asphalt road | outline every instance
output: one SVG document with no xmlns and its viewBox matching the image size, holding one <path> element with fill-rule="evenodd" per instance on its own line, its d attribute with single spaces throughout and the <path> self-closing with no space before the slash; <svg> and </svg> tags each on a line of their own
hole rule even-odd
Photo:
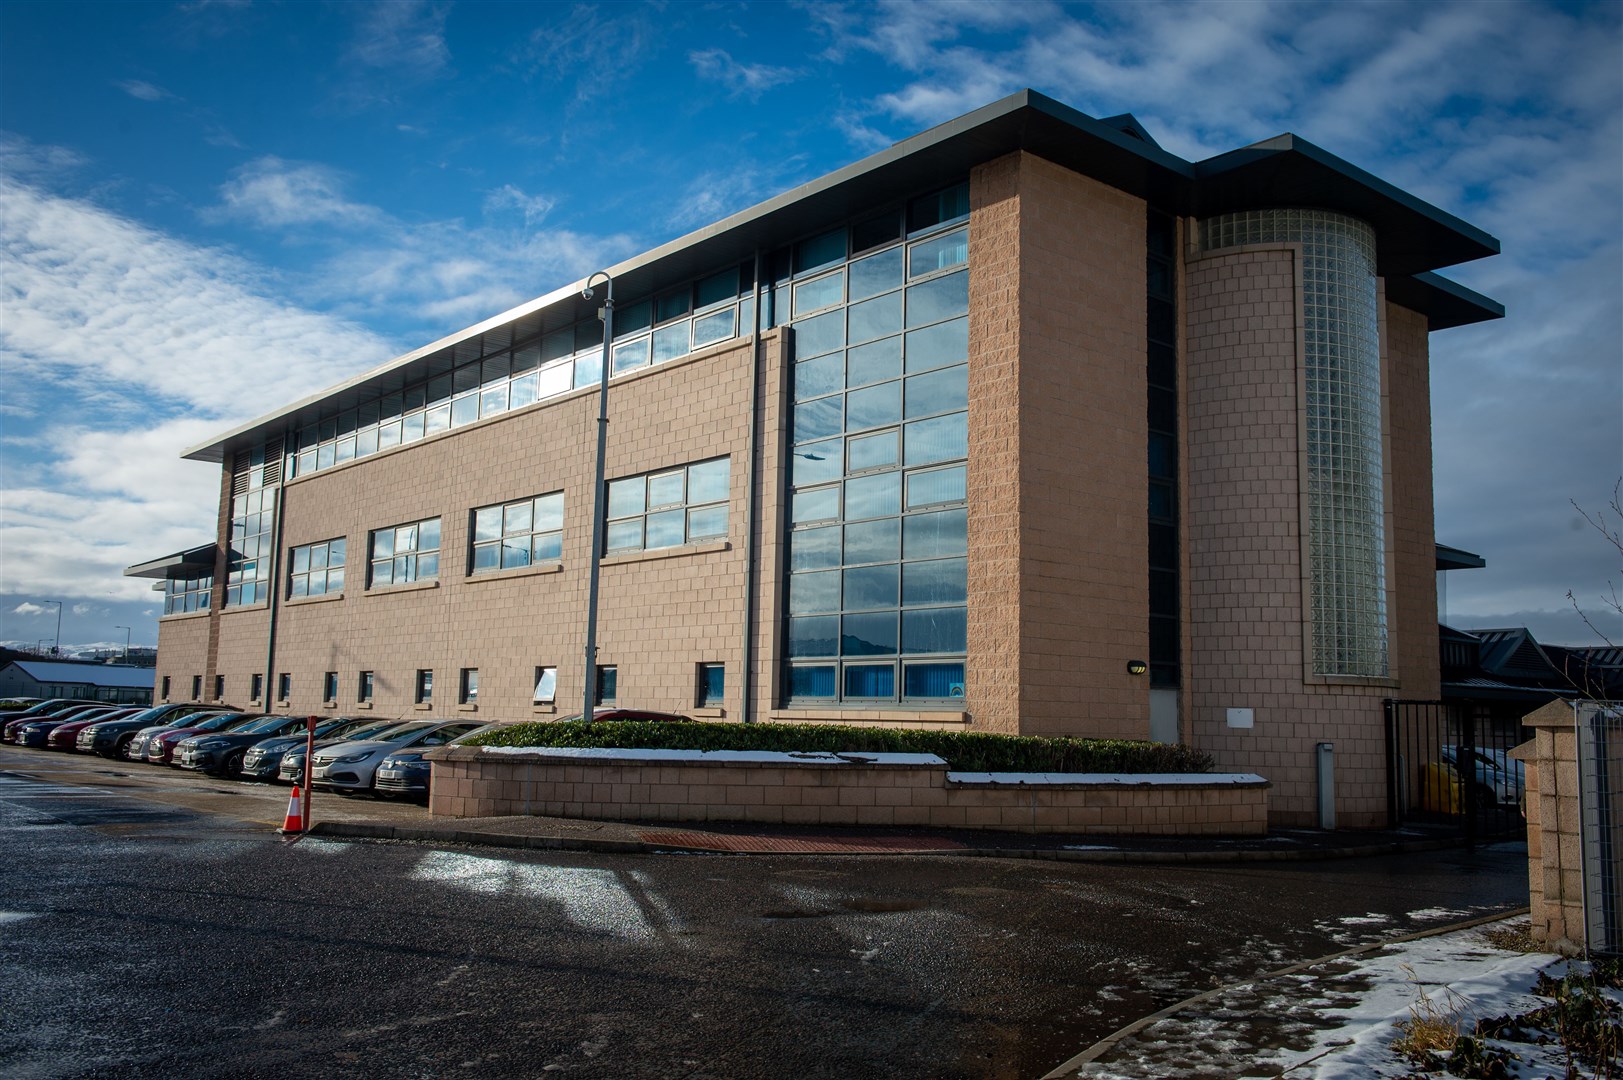
<svg viewBox="0 0 1623 1080">
<path fill-rule="evenodd" d="M 1352 944 L 1526 904 L 1525 854 L 1521 846 L 1315 863 L 1265 863 L 1191 868 L 952 857 L 614 856 L 309 839 L 290 846 L 238 819 L 119 790 L 0 771 L 0 1074 L 12 1080 L 52 1077 L 386 1077 L 841 1078 L 1035 1078 L 1123 1024 L 1201 990 Z"/>
</svg>

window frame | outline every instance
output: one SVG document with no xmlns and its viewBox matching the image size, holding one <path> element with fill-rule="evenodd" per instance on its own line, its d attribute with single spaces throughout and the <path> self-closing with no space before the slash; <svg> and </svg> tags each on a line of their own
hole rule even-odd
<svg viewBox="0 0 1623 1080">
<path fill-rule="evenodd" d="M 558 490 L 520 499 L 474 508 L 470 511 L 468 537 L 468 576 L 477 576 L 534 566 L 544 566 L 561 562 L 565 507 L 565 492 Z M 530 527 L 526 530 L 506 531 L 509 511 L 528 505 Z M 542 512 L 542 503 L 555 500 L 557 528 L 537 529 L 535 525 Z M 493 538 L 480 539 L 479 518 L 483 513 L 495 513 L 498 530 Z M 526 538 L 524 562 L 506 566 L 508 548 L 520 537 Z M 556 537 L 555 554 L 542 558 L 536 557 L 535 546 L 537 537 Z M 495 550 L 495 565 L 479 566 L 480 552 Z"/>
<path fill-rule="evenodd" d="M 437 581 L 439 576 L 439 563 L 443 550 L 443 527 L 441 517 L 436 516 L 370 530 L 368 536 L 367 589 L 382 589 L 428 581 Z M 412 529 L 412 547 L 404 554 L 395 546 L 400 530 Z M 377 553 L 378 537 L 385 532 L 390 535 L 390 555 L 380 558 Z M 396 578 L 394 567 L 396 560 L 407 560 L 409 575 L 403 581 Z M 433 525 L 435 544 L 431 549 L 422 545 L 423 527 Z M 433 573 L 425 574 L 421 571 L 422 559 L 430 554 L 434 557 Z M 383 563 L 390 567 L 389 580 L 380 582 L 378 578 L 378 569 Z"/>
<path fill-rule="evenodd" d="M 477 705 L 479 694 L 479 669 L 475 667 L 463 667 L 459 671 L 458 705 Z"/>
<path fill-rule="evenodd" d="M 614 664 L 600 664 L 595 666 L 596 682 L 594 689 L 594 706 L 613 706 L 617 703 L 618 667 Z"/>
<path fill-rule="evenodd" d="M 702 662 L 697 665 L 697 682 L 695 700 L 695 708 L 720 708 L 724 706 L 726 689 L 725 682 L 725 664 L 721 662 Z M 712 688 L 712 676 L 716 677 Z"/>
<path fill-rule="evenodd" d="M 357 675 L 357 682 L 356 697 L 357 703 L 372 703 L 375 691 L 375 670 L 360 670 Z"/>
<path fill-rule="evenodd" d="M 292 676 L 290 672 L 280 672 L 277 676 L 277 688 L 278 696 L 276 700 L 284 703 L 291 700 Z"/>
<path fill-rule="evenodd" d="M 338 699 L 339 672 L 335 671 L 325 671 L 323 677 L 323 686 L 322 699 L 325 704 L 336 704 Z"/>
<path fill-rule="evenodd" d="M 347 538 L 342 536 L 322 541 L 290 547 L 288 553 L 288 576 L 286 596 L 290 599 L 343 593 L 344 588 L 347 554 Z M 311 568 L 319 549 L 323 567 L 317 570 Z M 339 571 L 337 588 L 331 588 L 332 571 Z M 319 574 L 321 584 L 319 591 L 312 591 L 310 587 Z M 337 562 L 333 557 L 333 545 L 337 545 Z M 305 569 L 300 571 L 301 553 Z M 299 584 L 302 580 L 305 590 L 300 591 Z"/>
<path fill-rule="evenodd" d="M 416 669 L 413 690 L 413 705 L 432 705 L 433 693 L 434 669 Z"/>
<path fill-rule="evenodd" d="M 731 454 L 618 478 L 608 481 L 604 514 L 604 555 L 614 555 L 673 549 L 710 541 L 727 539 L 731 530 Z M 719 463 L 726 469 L 725 490 L 722 498 L 693 502 L 694 472 Z M 648 544 L 650 518 L 668 518 L 677 513 L 681 515 L 682 538 L 674 543 Z M 718 510 L 723 512 L 723 527 L 718 531 L 694 531 L 695 515 Z M 615 514 L 614 505 L 616 492 L 624 492 L 629 500 L 634 490 L 638 509 Z M 664 485 L 679 478 L 681 494 L 679 499 L 661 498 L 655 494 L 657 485 Z M 637 543 L 619 543 L 615 535 L 626 536 L 635 523 Z"/>
<path fill-rule="evenodd" d="M 557 667 L 553 665 L 536 665 L 532 691 L 532 706 L 540 706 L 555 705 L 557 697 Z M 552 683 L 550 692 L 542 697 L 542 684 L 549 675 Z"/>
</svg>

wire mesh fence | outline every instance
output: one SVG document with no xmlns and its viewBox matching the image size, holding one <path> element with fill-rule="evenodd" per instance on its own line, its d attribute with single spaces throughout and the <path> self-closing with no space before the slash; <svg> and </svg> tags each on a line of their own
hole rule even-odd
<svg viewBox="0 0 1623 1080">
<path fill-rule="evenodd" d="M 1591 953 L 1623 954 L 1623 703 L 1584 701 L 1575 706 L 1580 804 L 1580 826 L 1585 926 L 1588 946 Z"/>
</svg>

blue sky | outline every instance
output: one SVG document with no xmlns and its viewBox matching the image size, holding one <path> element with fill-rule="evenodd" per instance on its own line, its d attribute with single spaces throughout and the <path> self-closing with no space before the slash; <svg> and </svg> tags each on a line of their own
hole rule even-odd
<svg viewBox="0 0 1623 1080">
<path fill-rule="evenodd" d="M 50 643 L 61 599 L 63 648 L 100 642 L 156 643 L 156 597 L 121 568 L 211 538 L 218 469 L 178 459 L 185 446 L 1028 85 L 1097 117 L 1132 111 L 1167 149 L 1196 160 L 1290 130 L 1499 236 L 1506 254 L 1447 272 L 1508 305 L 1508 320 L 1435 334 L 1432 349 L 1438 539 L 1485 555 L 1488 569 L 1449 574 L 1449 621 L 1460 626 L 1530 625 L 1545 641 L 1593 642 L 1566 599 L 1570 589 L 1616 641 L 1623 623 L 1602 598 L 1623 575 L 1618 554 L 1574 510 L 1604 510 L 1623 463 L 1623 4 L 1128 3 L 690 4 L 290 3 L 198 0 L 174 3 L 0 5 L 0 535 L 0 641 Z"/>
</svg>

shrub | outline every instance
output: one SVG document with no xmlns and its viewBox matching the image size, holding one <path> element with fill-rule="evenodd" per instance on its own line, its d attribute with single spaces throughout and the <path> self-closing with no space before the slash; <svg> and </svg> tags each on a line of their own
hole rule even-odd
<svg viewBox="0 0 1623 1080">
<path fill-rule="evenodd" d="M 593 722 L 525 722 L 506 726 L 468 740 L 468 745 L 804 752 L 933 753 L 957 771 L 1099 773 L 1197 773 L 1211 770 L 1210 756 L 1183 745 L 1139 741 L 1033 737 L 979 733 L 777 724 L 735 724 L 613 721 Z"/>
</svg>

